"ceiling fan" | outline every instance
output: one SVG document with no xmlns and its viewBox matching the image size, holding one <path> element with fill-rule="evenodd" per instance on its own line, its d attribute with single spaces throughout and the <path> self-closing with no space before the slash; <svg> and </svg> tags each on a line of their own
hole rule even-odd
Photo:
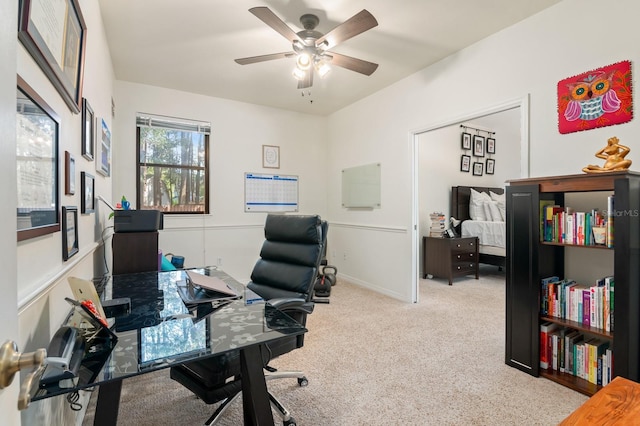
<svg viewBox="0 0 640 426">
<path fill-rule="evenodd" d="M 320 19 L 314 14 L 306 14 L 299 17 L 304 30 L 296 32 L 277 16 L 268 7 L 255 7 L 248 10 L 253 14 L 291 42 L 293 51 L 244 58 L 236 59 L 236 63 L 243 65 L 284 58 L 296 58 L 296 66 L 293 72 L 294 77 L 298 80 L 298 89 L 312 87 L 314 71 L 322 78 L 330 71 L 330 65 L 334 65 L 369 76 L 377 69 L 378 64 L 329 51 L 333 47 L 353 37 L 378 25 L 378 23 L 371 13 L 364 9 L 326 34 L 315 31 Z"/>
</svg>

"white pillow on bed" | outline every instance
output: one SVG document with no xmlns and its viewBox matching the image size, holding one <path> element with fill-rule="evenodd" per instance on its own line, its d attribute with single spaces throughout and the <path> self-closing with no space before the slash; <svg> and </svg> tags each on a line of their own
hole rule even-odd
<svg viewBox="0 0 640 426">
<path fill-rule="evenodd" d="M 496 222 L 504 222 L 504 220 L 501 212 L 499 208 L 499 203 L 495 201 L 489 201 L 484 204 L 489 211 L 491 219 L 487 219 Z"/>
<path fill-rule="evenodd" d="M 491 200 L 490 195 L 483 192 L 479 192 L 470 187 L 471 193 L 469 207 L 469 215 L 472 220 L 481 221 L 485 221 L 492 219 L 486 215 L 484 208 L 484 203 Z"/>
<path fill-rule="evenodd" d="M 506 221 L 506 197 L 504 193 L 502 194 L 497 194 L 492 191 L 490 191 L 490 198 L 497 203 L 501 216 L 501 221 Z"/>
</svg>

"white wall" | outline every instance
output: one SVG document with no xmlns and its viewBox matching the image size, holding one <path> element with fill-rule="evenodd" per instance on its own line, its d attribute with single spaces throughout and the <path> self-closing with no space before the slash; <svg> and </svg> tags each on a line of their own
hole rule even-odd
<svg viewBox="0 0 640 426">
<path fill-rule="evenodd" d="M 11 208 L 11 218 L 4 221 L 11 236 L 1 239 L 11 243 L 11 253 L 1 253 L 6 263 L 3 267 L 3 285 L 11 285 L 10 289 L 3 292 L 18 311 L 17 320 L 12 323 L 20 329 L 18 343 L 21 350 L 33 350 L 47 346 L 52 335 L 59 326 L 70 309 L 63 297 L 72 296 L 66 280 L 70 274 L 88 279 L 100 275 L 104 269 L 102 258 L 100 232 L 106 219 L 106 212 L 102 211 L 89 215 L 79 214 L 79 252 L 65 263 L 62 258 L 62 238 L 60 232 L 20 242 L 16 246 L 15 203 L 4 203 Z M 81 135 L 82 123 L 81 114 L 72 113 L 48 79 L 16 37 L 17 20 L 17 7 L 11 2 L 11 8 L 3 7 L 2 20 L 8 15 L 16 17 L 12 22 L 10 40 L 14 50 L 10 56 L 18 59 L 7 73 L 11 75 L 1 81 L 10 81 L 11 89 L 12 116 L 3 110 L 0 120 L 8 120 L 7 125 L 2 125 L 3 140 L 15 140 L 15 127 L 16 71 L 44 100 L 60 116 L 59 153 L 59 171 L 60 205 L 81 207 L 80 172 L 84 171 L 96 176 L 96 193 L 110 193 L 111 180 L 96 174 L 95 162 L 84 159 L 81 154 Z M 114 76 L 98 3 L 94 0 L 80 0 L 80 6 L 87 28 L 87 41 L 84 73 L 83 96 L 88 99 L 96 115 L 110 119 L 111 100 Z M 22 423 L 28 425 L 71 424 L 77 415 L 62 396 L 32 403 L 22 414 Z M 76 194 L 71 196 L 64 195 L 64 151 L 69 151 L 76 159 Z M 8 144 L 13 149 L 12 154 L 3 153 L 1 161 L 6 170 L 15 170 L 15 144 Z M 3 187 L 16 188 L 14 172 Z M 17 194 L 14 188 L 5 198 L 9 200 Z M 14 264 L 16 267 L 16 277 L 12 277 Z M 9 137 L 9 123 L 14 137 Z M 3 60 L 1 67 L 12 62 Z M 15 399 L 11 406 L 15 411 Z"/>
<path fill-rule="evenodd" d="M 607 4 L 607 13 L 600 16 L 606 29 L 601 36 L 585 39 L 585 22 L 593 23 L 593 11 L 601 8 L 603 3 L 592 0 L 566 0 L 518 24 L 492 36 L 338 112 L 329 117 L 328 214 L 333 224 L 332 247 L 338 254 L 333 260 L 341 274 L 367 286 L 407 301 L 411 300 L 412 242 L 412 153 L 408 135 L 410 131 L 462 116 L 530 94 L 530 173 L 534 176 L 580 173 L 583 166 L 594 161 L 594 154 L 613 134 L 632 148 L 631 157 L 640 148 L 638 119 L 622 125 L 560 136 L 557 127 L 556 91 L 558 80 L 625 59 L 638 63 L 640 52 L 636 46 L 640 33 L 636 18 L 640 12 L 640 4 L 632 0 L 615 0 Z M 382 208 L 371 212 L 349 211 L 341 208 L 339 191 L 331 189 L 340 188 L 340 170 L 346 166 L 380 161 L 383 167 Z M 349 253 L 346 261 L 339 255 L 343 251 Z M 383 232 L 389 228 L 396 232 Z"/>
<path fill-rule="evenodd" d="M 212 129 L 210 140 L 210 215 L 164 215 L 164 230 L 160 232 L 160 247 L 163 252 L 184 255 L 186 266 L 218 265 L 220 259 L 222 268 L 238 280 L 247 281 L 258 255 L 264 237 L 263 230 L 266 213 L 244 213 L 244 173 L 272 173 L 299 176 L 299 213 L 326 216 L 326 118 L 138 84 L 118 81 L 116 85 L 116 119 L 113 131 L 114 148 L 113 155 L 113 203 L 117 202 L 124 194 L 130 200 L 135 200 L 136 158 L 135 121 L 136 113 L 141 112 L 210 122 Z M 262 169 L 262 145 L 275 145 L 280 147 L 280 169 Z"/>
</svg>

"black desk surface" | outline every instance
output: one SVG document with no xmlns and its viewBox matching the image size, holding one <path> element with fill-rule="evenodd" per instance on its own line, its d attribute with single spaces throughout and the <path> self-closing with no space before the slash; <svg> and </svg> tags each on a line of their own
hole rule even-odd
<svg viewBox="0 0 640 426">
<path fill-rule="evenodd" d="M 112 329 L 117 336 L 117 341 L 110 345 L 107 340 L 97 343 L 96 347 L 87 351 L 80 370 L 77 386 L 65 390 L 55 386 L 41 387 L 32 400 L 37 400 L 81 389 L 154 371 L 192 360 L 271 341 L 280 337 L 303 334 L 307 330 L 292 318 L 264 302 L 247 302 L 244 286 L 225 273 L 214 268 L 203 268 L 194 271 L 216 276 L 224 281 L 241 295 L 240 299 L 227 302 L 202 304 L 197 310 L 188 310 L 177 291 L 177 284 L 185 280 L 186 275 L 183 270 L 164 272 L 150 272 L 112 276 L 106 284 L 103 293 L 103 299 L 127 297 L 131 298 L 131 311 L 128 315 L 117 317 Z"/>
</svg>

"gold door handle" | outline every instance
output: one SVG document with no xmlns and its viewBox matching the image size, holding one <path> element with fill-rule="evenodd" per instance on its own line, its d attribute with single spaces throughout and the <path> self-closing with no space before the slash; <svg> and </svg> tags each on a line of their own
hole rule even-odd
<svg viewBox="0 0 640 426">
<path fill-rule="evenodd" d="M 31 400 L 32 392 L 32 388 L 37 389 L 41 375 L 44 371 L 43 363 L 46 357 L 46 350 L 42 348 L 33 352 L 25 353 L 18 352 L 18 348 L 15 342 L 8 340 L 0 348 L 0 390 L 8 387 L 12 382 L 15 373 L 25 368 L 36 367 L 27 377 L 20 392 L 18 403 L 19 410 L 26 408 Z"/>
</svg>

